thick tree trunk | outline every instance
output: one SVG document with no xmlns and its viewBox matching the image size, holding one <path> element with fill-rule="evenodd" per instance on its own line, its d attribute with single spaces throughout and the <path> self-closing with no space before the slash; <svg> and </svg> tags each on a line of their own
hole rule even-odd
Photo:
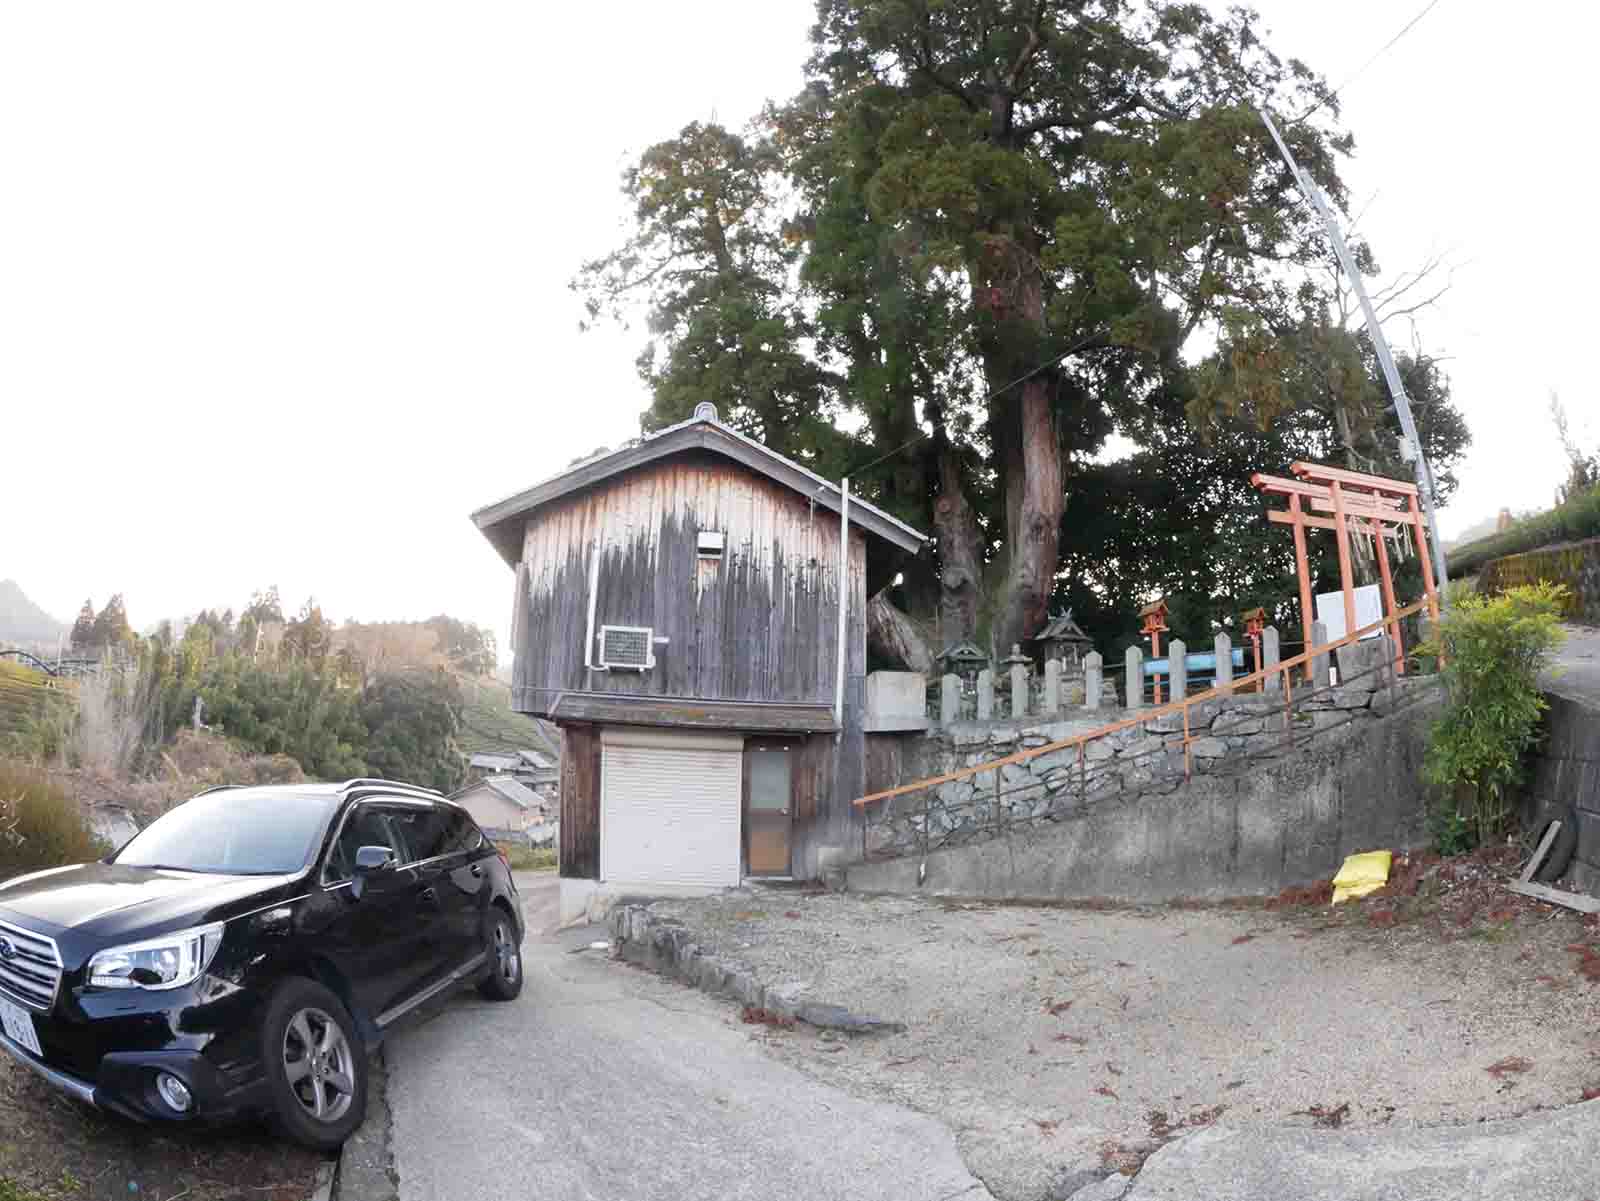
<svg viewBox="0 0 1600 1201">
<path fill-rule="evenodd" d="M 981 533 L 974 512 L 963 490 L 959 463 L 952 448 L 945 444 L 940 451 L 940 495 L 934 507 L 934 524 L 938 539 L 940 566 L 939 636 L 942 650 L 960 642 L 975 638 L 982 567 Z"/>
<path fill-rule="evenodd" d="M 936 649 L 920 624 L 890 604 L 884 589 L 869 599 L 867 610 L 867 633 L 869 645 L 876 656 L 907 670 L 928 674 L 934 670 Z"/>
<path fill-rule="evenodd" d="M 1062 454 L 1053 401 L 1054 370 L 1037 370 L 1038 362 L 1024 361 L 996 346 L 987 373 L 997 386 L 1007 386 L 1030 371 L 1038 371 L 994 401 L 990 424 L 1004 491 L 1007 540 L 1004 591 L 991 635 L 996 649 L 1003 656 L 1013 644 L 1023 643 L 1044 624 L 1059 562 L 1060 523 L 1065 506 Z M 1016 246 L 1002 266 L 1008 300 L 1003 319 L 1041 330 L 1044 326 L 1043 285 L 1035 246 Z"/>
<path fill-rule="evenodd" d="M 1006 594 L 995 628 L 995 642 L 1003 654 L 1014 643 L 1022 643 L 1044 625 L 1059 559 L 1059 533 L 1065 502 L 1062 462 L 1048 378 L 1038 377 L 1021 386 L 1022 396 L 1016 410 L 1022 485 L 1010 550 Z"/>
</svg>

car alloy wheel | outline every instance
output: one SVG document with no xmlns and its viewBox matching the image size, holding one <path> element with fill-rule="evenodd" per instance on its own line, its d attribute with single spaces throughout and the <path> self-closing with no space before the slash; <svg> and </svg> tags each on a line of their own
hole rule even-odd
<svg viewBox="0 0 1600 1201">
<path fill-rule="evenodd" d="M 282 1051 L 284 1072 L 292 1092 L 307 1115 L 317 1121 L 330 1124 L 340 1121 L 350 1110 L 356 1091 L 356 1072 L 353 1052 L 338 1023 L 322 1009 L 308 1007 L 298 1011 L 285 1028 Z"/>
<path fill-rule="evenodd" d="M 497 920 L 494 926 L 492 950 L 495 964 L 495 971 L 507 987 L 515 986 L 521 973 L 520 951 L 505 920 Z"/>
</svg>

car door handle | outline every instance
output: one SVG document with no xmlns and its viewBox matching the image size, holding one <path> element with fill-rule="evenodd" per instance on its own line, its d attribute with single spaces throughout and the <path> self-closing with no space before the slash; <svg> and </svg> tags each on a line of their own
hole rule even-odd
<svg viewBox="0 0 1600 1201">
<path fill-rule="evenodd" d="M 473 864 L 470 869 L 470 874 L 475 878 L 481 878 L 483 874 L 483 869 L 481 865 L 477 864 Z"/>
<path fill-rule="evenodd" d="M 438 895 L 435 889 L 431 886 L 423 889 L 419 895 L 421 900 L 427 904 L 432 905 L 436 905 L 438 901 Z"/>
</svg>

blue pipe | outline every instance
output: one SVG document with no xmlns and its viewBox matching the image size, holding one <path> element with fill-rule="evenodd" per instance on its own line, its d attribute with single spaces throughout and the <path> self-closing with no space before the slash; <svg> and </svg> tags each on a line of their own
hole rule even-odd
<svg viewBox="0 0 1600 1201">
<path fill-rule="evenodd" d="M 1216 657 L 1214 652 L 1186 654 L 1185 661 L 1189 673 L 1215 675 Z M 1143 666 L 1143 673 L 1146 678 L 1169 675 L 1168 661 L 1164 658 L 1146 661 Z M 1230 654 L 1233 667 L 1244 667 L 1244 648 L 1234 648 Z"/>
</svg>

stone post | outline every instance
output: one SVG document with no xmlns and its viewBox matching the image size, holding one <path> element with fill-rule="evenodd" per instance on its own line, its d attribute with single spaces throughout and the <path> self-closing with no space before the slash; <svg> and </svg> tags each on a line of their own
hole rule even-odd
<svg viewBox="0 0 1600 1201">
<path fill-rule="evenodd" d="M 1020 664 L 1013 664 L 1010 670 L 1011 698 L 1011 716 L 1017 720 L 1028 715 L 1029 685 L 1027 668 Z"/>
<path fill-rule="evenodd" d="M 1326 654 L 1317 655 L 1311 662 L 1314 689 L 1320 690 L 1328 687 L 1330 683 L 1330 655 Z M 1325 645 L 1329 640 L 1325 624 L 1319 621 L 1312 624 L 1312 636 L 1313 646 L 1318 647 Z"/>
<path fill-rule="evenodd" d="M 1262 670 L 1276 669 L 1281 661 L 1279 634 L 1275 627 L 1269 626 L 1262 631 Z M 1269 692 L 1282 692 L 1282 675 L 1274 672 L 1264 680 L 1263 690 Z"/>
<path fill-rule="evenodd" d="M 1214 637 L 1215 667 L 1215 685 L 1220 695 L 1230 695 L 1232 691 L 1232 647 L 1230 637 L 1224 632 L 1220 632 Z"/>
<path fill-rule="evenodd" d="M 941 686 L 940 718 L 942 724 L 947 726 L 959 719 L 961 700 L 961 685 L 959 677 L 954 674 L 947 674 L 942 677 Z"/>
<path fill-rule="evenodd" d="M 977 718 L 981 721 L 992 720 L 994 713 L 994 674 L 992 670 L 986 668 L 978 674 L 977 683 L 978 696 L 977 701 Z"/>
<path fill-rule="evenodd" d="M 1143 658 L 1142 649 L 1137 646 L 1130 646 L 1125 653 L 1125 698 L 1126 708 L 1135 709 L 1143 706 Z"/>
<path fill-rule="evenodd" d="M 1185 643 L 1179 639 L 1171 639 L 1168 648 L 1168 678 L 1170 686 L 1168 701 L 1175 702 L 1183 700 L 1187 694 L 1187 669 L 1186 658 L 1187 652 Z"/>
<path fill-rule="evenodd" d="M 1045 662 L 1043 708 L 1044 716 L 1053 718 L 1059 714 L 1061 706 L 1061 686 L 1062 664 L 1060 660 L 1050 659 Z"/>
<path fill-rule="evenodd" d="M 1091 651 L 1083 658 L 1083 666 L 1085 686 L 1085 706 L 1091 709 L 1101 708 L 1103 681 L 1103 659 L 1099 653 Z"/>
</svg>

